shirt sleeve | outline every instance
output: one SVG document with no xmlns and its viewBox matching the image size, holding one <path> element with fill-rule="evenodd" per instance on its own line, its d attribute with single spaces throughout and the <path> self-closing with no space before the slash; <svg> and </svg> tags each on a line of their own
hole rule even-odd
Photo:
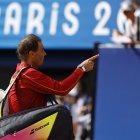
<svg viewBox="0 0 140 140">
<path fill-rule="evenodd" d="M 63 96 L 69 93 L 69 92 L 77 83 L 82 76 L 83 74 L 82 70 L 78 69 L 78 68 L 69 76 L 65 79 L 61 81 L 54 80 L 54 79 L 36 70 L 32 68 L 31 68 L 26 71 L 26 72 L 22 74 L 22 79 L 23 79 L 29 84 L 27 85 L 31 87 L 30 88 L 38 93 L 50 94 L 54 94 Z"/>
</svg>

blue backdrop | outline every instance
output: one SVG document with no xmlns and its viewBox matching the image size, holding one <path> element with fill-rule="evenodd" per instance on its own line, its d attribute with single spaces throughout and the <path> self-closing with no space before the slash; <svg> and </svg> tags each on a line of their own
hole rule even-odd
<svg viewBox="0 0 140 140">
<path fill-rule="evenodd" d="M 25 1 L 21 0 L 7 0 L 3 1 L 1 0 L 0 3 L 0 48 L 16 48 L 19 42 L 24 36 L 28 34 L 33 33 L 41 37 L 46 48 L 51 49 L 93 49 L 93 42 L 99 41 L 103 43 L 109 42 L 111 41 L 110 37 L 114 28 L 122 29 L 123 25 L 122 20 L 120 15 L 118 19 L 120 3 L 123 0 L 108 0 L 104 1 L 94 0 L 77 0 L 73 1 L 69 0 L 56 0 L 58 1 L 50 0 L 36 0 L 32 1 L 28 0 Z"/>
<path fill-rule="evenodd" d="M 94 129 L 95 129 L 94 134 L 94 140 L 136 140 L 140 139 L 140 131 L 139 133 L 140 127 L 140 48 L 115 48 L 113 45 L 113 48 L 100 48 L 99 50 L 100 56 L 98 66 L 97 90 L 96 97 L 95 120 Z"/>
</svg>

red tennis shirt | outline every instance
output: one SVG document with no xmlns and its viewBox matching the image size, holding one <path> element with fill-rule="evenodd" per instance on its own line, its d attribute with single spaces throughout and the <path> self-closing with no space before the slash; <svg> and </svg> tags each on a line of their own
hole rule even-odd
<svg viewBox="0 0 140 140">
<path fill-rule="evenodd" d="M 48 76 L 33 68 L 28 68 L 23 71 L 17 79 L 10 91 L 8 96 L 9 106 L 9 114 L 10 114 L 25 110 L 30 108 L 39 107 L 45 106 L 47 102 L 46 94 L 52 94 L 59 95 L 63 96 L 69 93 L 69 92 L 76 84 L 83 74 L 82 70 L 78 69 L 77 69 L 69 76 L 65 79 L 61 81 L 57 81 Z M 22 63 L 17 65 L 16 71 L 13 75 L 12 78 L 14 78 L 19 70 L 24 67 L 29 66 L 28 64 L 22 64 Z"/>
</svg>

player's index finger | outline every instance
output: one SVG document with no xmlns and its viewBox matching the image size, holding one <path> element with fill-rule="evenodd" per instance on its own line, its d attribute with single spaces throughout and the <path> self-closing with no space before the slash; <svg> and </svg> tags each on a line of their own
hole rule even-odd
<svg viewBox="0 0 140 140">
<path fill-rule="evenodd" d="M 98 54 L 96 55 L 95 55 L 89 58 L 88 61 L 93 61 L 99 57 L 99 54 Z"/>
</svg>

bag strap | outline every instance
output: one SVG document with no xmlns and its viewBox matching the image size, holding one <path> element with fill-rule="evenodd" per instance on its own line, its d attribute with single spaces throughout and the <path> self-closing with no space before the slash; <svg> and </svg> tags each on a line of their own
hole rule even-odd
<svg viewBox="0 0 140 140">
<path fill-rule="evenodd" d="M 5 91 L 5 95 L 2 101 L 1 110 L 1 116 L 3 116 L 4 112 L 3 114 L 4 106 L 5 103 L 9 92 L 16 80 L 23 70 L 28 69 L 26 68 L 30 68 L 30 66 L 26 67 L 24 67 L 18 71 L 18 72 L 14 78 L 13 78 L 11 83 L 9 85 Z"/>
<path fill-rule="evenodd" d="M 18 71 L 17 75 L 13 78 L 11 83 L 9 85 L 5 91 L 6 95 L 5 93 L 5 98 L 7 96 L 10 90 L 18 77 L 22 71 L 28 68 L 30 68 L 30 66 L 26 66 L 28 67 L 24 67 Z"/>
<path fill-rule="evenodd" d="M 55 98 L 55 96 L 51 94 L 47 94 L 47 96 L 49 100 L 52 105 L 57 104 L 58 104 L 58 103 Z"/>
</svg>

